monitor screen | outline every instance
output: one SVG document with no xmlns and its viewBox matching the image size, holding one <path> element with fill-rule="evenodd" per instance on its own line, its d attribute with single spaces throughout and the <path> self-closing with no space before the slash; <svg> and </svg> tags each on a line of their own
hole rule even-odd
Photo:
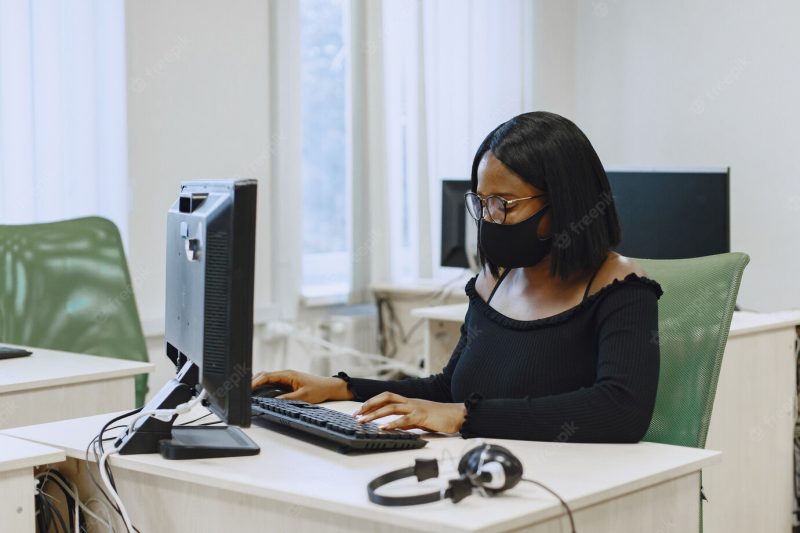
<svg viewBox="0 0 800 533">
<path fill-rule="evenodd" d="M 729 219 L 729 169 L 606 169 L 622 229 L 622 241 L 614 250 L 629 257 L 656 259 L 676 259 L 730 252 Z M 477 238 L 475 224 L 466 212 L 463 195 L 470 190 L 470 180 L 447 179 L 442 181 L 442 209 L 441 266 L 470 268 L 468 251 L 476 248 Z"/>
<path fill-rule="evenodd" d="M 470 268 L 466 246 L 471 240 L 468 234 L 473 232 L 474 221 L 467 213 L 463 194 L 471 190 L 471 182 L 467 180 L 446 179 L 442 181 L 442 219 L 441 242 L 441 266 L 466 268 Z M 474 242 L 478 242 L 475 236 Z"/>
<path fill-rule="evenodd" d="M 637 258 L 660 259 L 676 259 L 703 256 L 728 252 L 730 248 L 729 227 L 729 168 L 715 169 L 680 169 L 676 170 L 660 169 L 606 169 L 622 230 L 622 240 L 615 250 L 623 255 Z"/>
</svg>

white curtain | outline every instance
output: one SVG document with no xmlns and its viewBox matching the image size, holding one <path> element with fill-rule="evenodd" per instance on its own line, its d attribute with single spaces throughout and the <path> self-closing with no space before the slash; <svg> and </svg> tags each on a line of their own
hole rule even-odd
<svg viewBox="0 0 800 533">
<path fill-rule="evenodd" d="M 404 278 L 451 278 L 455 272 L 439 267 L 441 184 L 443 178 L 467 179 L 475 149 L 489 131 L 512 116 L 533 109 L 533 6 L 526 0 L 350 0 L 347 4 L 349 67 L 347 112 L 351 147 L 347 157 L 352 186 L 348 206 L 352 214 L 350 233 L 351 289 L 350 302 L 370 301 L 369 284 L 379 281 L 398 281 Z M 302 132 L 296 125 L 299 121 L 299 69 L 295 52 L 299 45 L 300 22 L 296 4 L 289 0 L 272 1 L 275 29 L 271 37 L 274 111 L 271 120 L 281 139 L 281 150 L 274 154 L 273 168 L 276 232 L 273 270 L 279 273 L 273 281 L 277 300 L 282 310 L 294 309 L 301 296 L 295 266 L 303 252 L 297 248 L 301 238 L 300 227 L 279 223 L 303 207 L 297 177 L 300 173 Z"/>
<path fill-rule="evenodd" d="M 391 242 L 387 238 L 390 226 L 390 221 L 386 207 L 392 193 L 387 166 L 386 108 L 384 67 L 388 51 L 384 45 L 381 3 L 373 0 L 351 0 L 351 67 L 350 71 L 351 103 L 349 112 L 352 136 L 350 163 L 352 175 L 352 217 L 353 221 L 351 255 L 352 271 L 350 302 L 371 301 L 370 283 L 376 280 L 388 280 L 390 276 L 390 266 Z"/>
<path fill-rule="evenodd" d="M 387 150 L 386 179 L 389 189 L 384 210 L 390 218 L 391 274 L 394 279 L 452 276 L 452 272 L 440 267 L 441 179 L 468 179 L 476 147 L 494 127 L 517 114 L 533 110 L 533 7 L 529 0 L 446 0 L 402 2 L 383 0 L 385 97 Z"/>
<path fill-rule="evenodd" d="M 117 223 L 124 238 L 127 225 L 127 171 L 124 1 L 117 0 L 0 0 L 0 224 L 11 224 L 53 220 L 90 215 L 105 216 Z"/>
</svg>

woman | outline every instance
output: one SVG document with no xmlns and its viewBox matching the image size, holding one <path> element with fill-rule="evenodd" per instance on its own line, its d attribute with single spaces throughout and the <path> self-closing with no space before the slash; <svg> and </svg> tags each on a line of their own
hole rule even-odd
<svg viewBox="0 0 800 533">
<path fill-rule="evenodd" d="M 620 241 L 620 229 L 606 174 L 589 140 L 572 122 L 554 113 L 534 112 L 515 117 L 492 130 L 477 150 L 471 172 L 472 192 L 466 195 L 467 207 L 478 222 L 481 272 L 466 284 L 469 305 L 459 341 L 444 371 L 428 378 L 388 381 L 351 378 L 343 373 L 329 379 L 292 371 L 260 373 L 254 377 L 254 387 L 271 381 L 291 385 L 294 391 L 281 397 L 315 402 L 353 399 L 365 402 L 355 414 L 363 423 L 389 415 L 402 415 L 384 427 L 461 433 L 465 438 L 478 437 L 585 442 L 638 442 L 646 433 L 654 407 L 659 371 L 657 301 L 662 292 L 657 282 L 647 279 L 638 264 L 609 250 Z"/>
</svg>

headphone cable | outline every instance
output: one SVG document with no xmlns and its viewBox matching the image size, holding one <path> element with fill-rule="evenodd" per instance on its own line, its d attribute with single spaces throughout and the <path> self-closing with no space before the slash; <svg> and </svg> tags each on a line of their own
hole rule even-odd
<svg viewBox="0 0 800 533">
<path fill-rule="evenodd" d="M 557 498 L 562 506 L 566 510 L 569 520 L 571 528 L 572 533 L 576 533 L 576 531 L 572 512 L 570 508 L 566 502 L 553 490 L 548 487 L 542 483 L 528 478 L 521 478 L 521 482 L 522 481 L 528 482 L 536 485 L 545 490 Z"/>
</svg>

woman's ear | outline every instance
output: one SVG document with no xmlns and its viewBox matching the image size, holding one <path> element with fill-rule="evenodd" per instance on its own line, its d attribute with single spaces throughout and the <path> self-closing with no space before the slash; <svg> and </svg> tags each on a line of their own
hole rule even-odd
<svg viewBox="0 0 800 533">
<path fill-rule="evenodd" d="M 544 214 L 539 222 L 537 230 L 537 236 L 541 239 L 546 239 L 553 236 L 552 211 L 549 205 L 548 205 Z"/>
</svg>

